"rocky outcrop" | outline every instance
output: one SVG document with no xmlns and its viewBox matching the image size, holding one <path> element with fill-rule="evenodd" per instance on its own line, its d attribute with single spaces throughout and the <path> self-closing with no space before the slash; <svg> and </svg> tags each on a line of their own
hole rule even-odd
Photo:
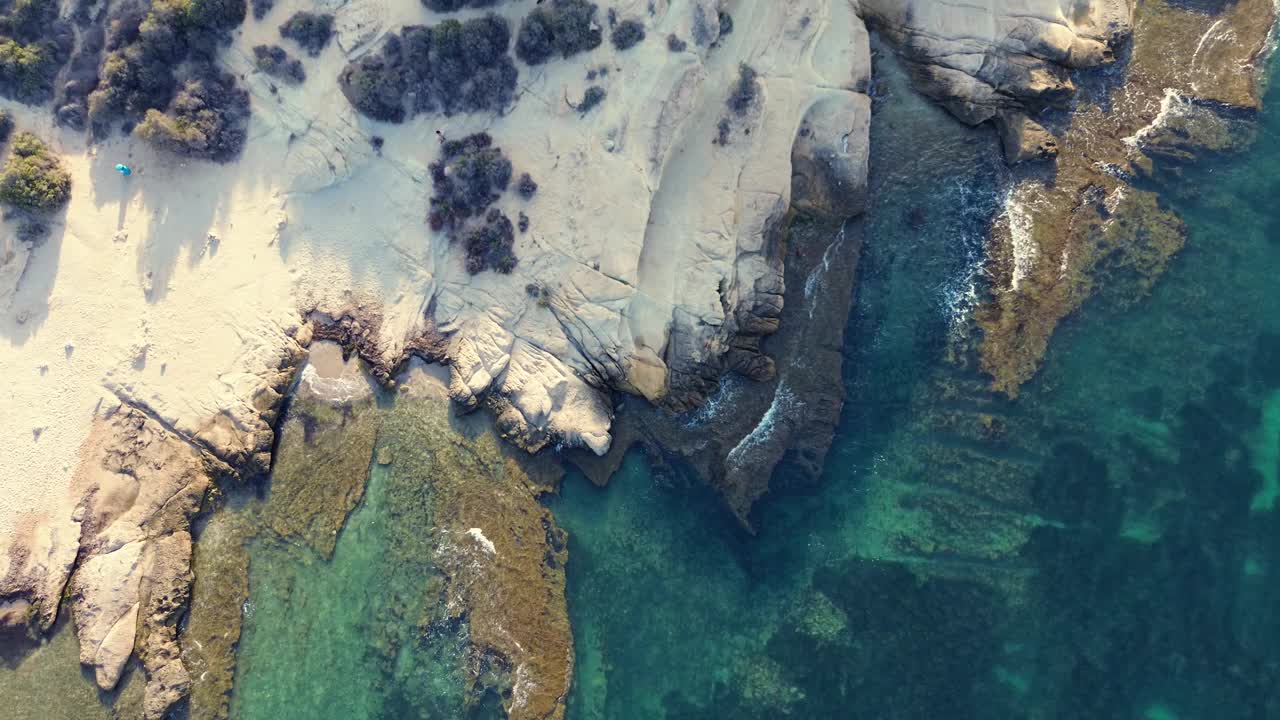
<svg viewBox="0 0 1280 720">
<path fill-rule="evenodd" d="M 1018 4 L 995 2 L 958 4 L 907 2 L 900 0 L 858 0 L 858 11 L 871 27 L 885 34 L 900 50 L 920 91 L 942 104 L 959 119 L 972 125 L 994 119 L 1014 126 L 1026 124 L 1025 113 L 1068 107 L 1076 89 L 1070 75 L 1071 70 L 1096 67 L 1115 61 L 1117 46 L 1131 33 L 1129 0 L 1092 0 L 1082 3 L 1064 3 L 1057 0 L 1034 0 Z"/>
<path fill-rule="evenodd" d="M 57 616 L 64 593 L 80 645 L 80 661 L 90 669 L 99 688 L 108 692 L 119 684 L 131 657 L 139 659 L 146 677 L 142 703 L 144 718 L 162 718 L 190 692 L 191 680 L 178 646 L 178 626 L 187 609 L 193 577 L 191 523 L 217 481 L 234 483 L 263 474 L 270 466 L 274 419 L 299 351 L 296 344 L 278 366 L 259 378 L 249 393 L 251 404 L 194 425 L 169 420 L 119 386 L 98 405 L 91 434 L 82 447 L 70 497 L 79 499 L 65 517 L 52 516 L 32 525 L 27 543 L 16 543 L 0 593 L 7 620 L 28 625 L 34 633 L 48 630 Z"/>
<path fill-rule="evenodd" d="M 135 408 L 123 404 L 102 419 L 87 454 L 82 478 L 89 488 L 83 527 L 82 558 L 70 582 L 68 594 L 81 648 L 81 662 L 91 667 L 100 689 L 114 689 L 136 647 L 148 677 L 145 699 L 148 718 L 159 718 L 186 692 L 190 680 L 177 653 L 176 624 L 186 605 L 190 583 L 191 538 L 188 524 L 211 485 L 207 457 Z"/>
<path fill-rule="evenodd" d="M 1149 172 L 1154 157 L 1187 160 L 1204 151 L 1220 151 L 1240 146 L 1250 134 L 1239 118 L 1258 106 L 1256 62 L 1265 51 L 1274 16 L 1274 6 L 1261 0 L 1195 6 L 1162 2 L 1136 4 L 1123 0 L 1093 0 L 1083 3 L 1036 0 L 1014 6 L 997 2 L 972 4 L 904 3 L 897 0 L 859 0 L 858 13 L 891 40 L 909 66 L 917 88 L 967 124 L 995 123 L 1009 164 L 1057 158 L 1048 184 L 1035 168 L 1020 172 L 992 229 L 988 273 L 993 278 L 991 298 L 978 309 L 976 319 L 984 334 L 979 350 L 983 370 L 992 376 L 994 387 L 1011 395 L 1035 373 L 1054 329 L 1120 267 L 1134 271 L 1137 282 L 1125 282 L 1132 297 L 1145 293 L 1183 243 L 1180 220 L 1158 206 L 1153 195 L 1132 185 L 1132 178 Z M 1109 79 L 1071 73 L 1119 62 L 1124 66 Z M 1091 86 L 1079 97 L 1077 83 Z"/>
<path fill-rule="evenodd" d="M 332 75 L 310 67 L 304 88 L 273 93 L 250 77 L 262 126 L 289 138 L 291 150 L 285 164 L 290 220 L 278 225 L 279 244 L 349 244 L 351 235 L 378 235 L 404 259 L 408 276 L 393 304 L 376 297 L 327 338 L 351 343 L 385 383 L 408 353 L 445 361 L 451 366 L 450 395 L 464 408 L 489 408 L 509 439 L 532 451 L 559 444 L 602 452 L 609 447 L 616 390 L 674 409 L 696 408 L 727 371 L 769 380 L 777 368 L 760 350 L 761 340 L 776 330 L 785 286 L 780 233 L 798 187 L 801 207 L 843 216 L 858 207 L 865 183 L 870 55 L 864 25 L 845 0 L 790 2 L 687 0 L 597 2 L 600 23 L 612 12 L 644 22 L 647 40 L 622 53 L 606 42 L 593 50 L 531 67 L 521 64 L 517 98 L 501 115 L 418 116 L 394 127 L 362 117 L 344 103 L 332 104 L 339 67 L 376 49 L 420 11 L 353 0 L 333 4 L 338 50 Z M 518 263 L 511 273 L 467 273 L 463 247 L 424 225 L 429 164 L 437 158 L 440 137 L 455 139 L 480 131 L 489 133 L 515 166 L 533 173 L 540 189 L 528 200 L 509 192 L 493 206 L 511 218 L 526 215 L 529 229 L 515 238 Z M 529 8 L 512 2 L 491 8 L 515 27 Z M 606 100 L 584 114 L 579 102 L 591 85 L 603 89 Z M 353 223 L 348 206 L 331 198 L 359 192 L 365 212 Z M 729 104 L 745 65 L 753 69 L 740 101 Z M 252 74 L 249 58 L 230 53 L 227 63 Z M 341 325 L 344 312 L 327 305 L 321 314 Z M 721 28 L 721 9 L 734 18 L 732 34 Z M 685 42 L 677 52 L 659 39 L 672 35 Z"/>
<path fill-rule="evenodd" d="M 1058 153 L 1057 140 L 1050 132 L 1023 113 L 1010 113 L 1001 118 L 999 126 L 1003 152 L 1006 160 L 1010 165 L 1033 160 L 1048 160 L 1056 157 Z"/>
<path fill-rule="evenodd" d="M 434 329 L 449 339 L 450 395 L 464 408 L 490 407 L 507 437 L 533 451 L 554 443 L 607 451 L 614 412 L 609 393 L 619 389 L 676 411 L 697 407 L 726 371 L 768 381 L 777 369 L 760 350 L 760 340 L 777 329 L 784 291 L 783 247 L 778 238 L 792 203 L 792 187 L 800 188 L 802 207 L 841 216 L 856 212 L 865 191 L 869 56 L 861 23 L 846 3 L 808 0 L 792 3 L 740 2 L 733 5 L 734 33 L 721 37 L 716 2 L 656 2 L 645 21 L 650 37 L 678 36 L 689 41 L 685 52 L 671 52 L 664 43 L 648 41 L 622 55 L 601 47 L 596 58 L 615 69 L 592 80 L 608 91 L 605 103 L 581 117 L 562 98 L 578 99 L 586 86 L 579 63 L 555 62 L 526 71 L 524 95 L 507 116 L 487 127 L 519 167 L 535 168 L 541 188 L 525 210 L 532 222 L 516 253 L 523 259 L 511 277 L 467 276 L 453 249 L 438 256 L 429 311 Z M 728 101 L 743 63 L 755 70 L 743 103 L 731 109 Z"/>
<path fill-rule="evenodd" d="M 776 377 L 760 382 L 738 375 L 725 378 L 702 407 L 675 417 L 638 399 L 625 401 L 616 427 L 617 441 L 603 458 L 579 451 L 568 456 L 595 483 L 604 485 L 620 465 L 627 450 L 637 446 L 645 450 L 656 472 L 674 471 L 670 459 L 678 458 L 681 466 L 691 467 L 721 494 L 727 506 L 745 529 L 753 530 L 752 509 L 772 488 L 781 475 L 773 472 L 780 464 L 787 463 L 786 481 L 795 486 L 813 482 L 819 477 L 843 406 L 843 336 L 852 305 L 864 230 L 860 219 L 834 221 L 803 218 L 789 224 L 786 241 L 786 294 L 779 329 L 759 347 L 777 360 Z"/>
<path fill-rule="evenodd" d="M 1274 11 L 1269 1 L 1244 0 L 1211 10 L 1160 2 L 1143 3 L 1135 12 L 1131 42 L 1121 84 L 1108 81 L 1080 100 L 1055 140 L 1059 150 L 1051 185 L 1033 174 L 1018 177 L 993 228 L 988 251 L 993 294 L 974 314 L 983 334 L 979 349 L 981 368 L 993 378 L 993 387 L 1012 396 L 1033 375 L 1059 322 L 1104 286 L 1118 298 L 1138 299 L 1148 291 L 1184 244 L 1182 221 L 1159 203 L 1154 193 L 1135 184 L 1134 179 L 1150 172 L 1155 158 L 1188 160 L 1198 153 L 1238 148 L 1250 133 L 1244 120 L 1259 104 L 1254 67 L 1266 47 Z"/>
<path fill-rule="evenodd" d="M 871 107 L 870 97 L 856 93 L 834 93 L 811 106 L 802 122 L 797 139 L 792 149 L 792 209 L 801 213 L 840 221 L 860 214 L 866 209 Z"/>
<path fill-rule="evenodd" d="M 357 358 L 342 359 L 340 347 L 326 342 L 314 342 L 291 396 L 288 410 L 279 428 L 279 439 L 271 476 L 272 513 L 264 513 L 258 522 L 284 541 L 305 543 L 327 558 L 333 553 L 338 533 L 349 513 L 362 499 L 379 422 L 375 398 L 377 388 Z"/>
</svg>

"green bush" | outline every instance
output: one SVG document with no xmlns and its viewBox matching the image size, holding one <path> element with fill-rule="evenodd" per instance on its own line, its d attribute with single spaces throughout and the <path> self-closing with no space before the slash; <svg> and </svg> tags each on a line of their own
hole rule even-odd
<svg viewBox="0 0 1280 720">
<path fill-rule="evenodd" d="M 69 23 L 58 18 L 59 6 L 57 0 L 11 0 L 0 4 L 0 94 L 27 103 L 45 103 L 53 96 L 53 84 L 59 72 L 66 63 L 75 42 L 74 32 Z"/>
<path fill-rule="evenodd" d="M 134 134 L 159 148 L 181 155 L 221 162 L 232 160 L 238 155 L 244 144 L 249 113 L 249 94 L 235 85 L 234 78 L 228 74 L 208 71 L 204 74 L 187 81 L 166 112 L 148 108 L 144 120 L 133 130 Z"/>
<path fill-rule="evenodd" d="M 71 184 L 70 174 L 63 168 L 61 161 L 53 155 L 45 144 L 29 132 L 21 132 L 12 139 L 10 155 L 0 176 L 0 202 L 25 210 L 49 212 L 61 208 L 69 201 Z"/>
<path fill-rule="evenodd" d="M 14 127 L 14 121 L 11 114 L 8 111 L 0 110 L 0 144 L 7 141 Z"/>
<path fill-rule="evenodd" d="M 226 156 L 226 148 L 236 145 L 234 127 L 240 120 L 230 123 L 203 121 L 192 127 L 147 116 L 154 110 L 162 117 L 167 113 L 177 119 L 171 106 L 190 103 L 203 92 L 204 102 L 226 101 L 233 104 L 225 108 L 206 108 L 230 120 L 241 116 L 241 92 L 231 92 L 235 83 L 214 68 L 218 49 L 230 40 L 229 31 L 243 22 L 247 12 L 247 0 L 152 0 L 148 6 L 131 3 L 113 4 L 104 25 L 107 29 L 105 45 L 96 85 L 82 104 L 71 98 L 64 102 L 70 124 L 83 123 L 80 112 L 86 115 L 96 134 L 105 135 L 118 120 L 129 126 L 138 123 L 149 125 L 147 132 L 161 147 L 178 147 L 164 138 L 186 137 L 197 144 L 200 131 L 211 131 L 210 146 L 220 148 L 212 154 Z M 187 155 L 209 156 L 202 152 L 182 152 Z M 204 84 L 204 91 L 194 89 Z M 81 93 L 93 86 L 87 84 Z"/>
<path fill-rule="evenodd" d="M 255 20 L 261 21 L 274 8 L 274 0 L 251 0 L 252 13 Z"/>
<path fill-rule="evenodd" d="M 253 49 L 256 67 L 267 74 L 280 79 L 287 83 L 295 85 L 303 83 L 306 77 L 304 69 L 300 61 L 289 56 L 287 52 L 278 46 L 257 45 Z"/>
<path fill-rule="evenodd" d="M 576 108 L 580 114 L 585 115 L 605 100 L 607 96 L 606 90 L 603 87 L 594 85 L 587 88 L 584 92 L 583 98 L 581 102 Z"/>
<path fill-rule="evenodd" d="M 630 49 L 645 39 L 644 25 L 640 22 L 635 20 L 626 20 L 621 22 L 613 28 L 610 38 L 612 43 L 618 50 L 623 51 Z"/>
<path fill-rule="evenodd" d="M 165 0 L 184 10 L 183 17 L 189 26 L 199 30 L 212 31 L 227 31 L 240 25 L 245 19 L 247 12 L 247 0 Z M 161 3 L 157 1 L 153 3 L 153 8 Z"/>
<path fill-rule="evenodd" d="M 339 75 L 340 89 L 348 100 L 360 113 L 379 121 L 397 123 L 402 122 L 405 116 L 404 97 L 406 86 L 397 59 L 390 59 L 385 50 L 381 53 L 370 53 L 347 65 Z"/>
<path fill-rule="evenodd" d="M 406 97 L 413 98 L 408 113 L 439 112 L 450 115 L 460 112 L 502 111 L 513 99 L 518 72 L 508 52 L 511 42 L 510 27 L 503 18 L 492 14 L 463 22 L 447 20 L 435 26 L 405 26 L 398 35 L 390 37 L 380 52 L 370 54 L 348 65 L 339 77 L 341 89 L 354 107 L 367 116 L 389 122 L 401 122 L 406 116 Z"/>
<path fill-rule="evenodd" d="M 758 95 L 757 78 L 757 72 L 750 66 L 743 63 L 739 67 L 739 77 L 727 102 L 728 107 L 738 116 L 744 116 L 755 101 Z"/>
<path fill-rule="evenodd" d="M 333 14 L 323 14 L 300 11 L 290 17 L 279 29 L 280 35 L 295 42 L 307 52 L 310 56 L 315 57 L 319 55 L 327 45 L 333 33 L 332 29 L 334 18 Z"/>
<path fill-rule="evenodd" d="M 430 165 L 434 194 L 430 201 L 429 223 L 433 230 L 457 231 L 470 218 L 478 216 L 506 190 L 511 180 L 512 166 L 501 150 L 492 146 L 492 138 L 486 133 L 476 133 L 461 140 L 444 142 L 440 159 Z"/>
<path fill-rule="evenodd" d="M 423 4 L 429 9 L 436 12 L 453 12 L 467 7 L 476 8 L 492 7 L 497 4 L 501 0 L 422 0 Z"/>
<path fill-rule="evenodd" d="M 538 65 L 546 62 L 558 51 L 564 59 L 577 53 L 596 49 L 603 41 L 601 30 L 595 23 L 596 5 L 586 0 L 550 0 L 545 4 L 538 6 L 523 20 L 516 42 L 516 56 L 529 65 Z"/>
<path fill-rule="evenodd" d="M 537 191 L 538 187 L 537 183 L 533 180 L 529 173 L 522 173 L 517 183 L 517 192 L 525 201 L 530 200 Z"/>
<path fill-rule="evenodd" d="M 514 229 L 510 219 L 496 208 L 492 208 L 487 213 L 483 222 L 472 224 L 465 232 L 462 239 L 466 253 L 465 265 L 468 272 L 474 275 L 489 269 L 505 274 L 510 274 L 518 264 L 513 250 L 514 240 Z"/>
<path fill-rule="evenodd" d="M 40 102 L 52 95 L 52 83 L 61 66 L 56 49 L 47 43 L 24 45 L 12 39 L 4 39 L 0 44 L 0 88 L 5 94 L 25 102 Z"/>
<path fill-rule="evenodd" d="M 429 166 L 434 193 L 429 202 L 429 224 L 434 231 L 447 233 L 450 240 L 462 241 L 466 255 L 466 269 L 473 275 L 488 269 L 509 274 L 516 267 L 517 259 L 514 253 L 514 228 L 509 218 L 493 205 L 508 188 L 512 177 L 512 165 L 500 149 L 493 146 L 491 137 L 486 133 L 477 133 L 459 140 L 443 142 L 440 158 Z M 536 184 L 527 173 L 522 175 L 516 189 L 527 198 L 536 190 Z M 528 228 L 528 219 L 521 213 L 521 232 Z"/>
</svg>

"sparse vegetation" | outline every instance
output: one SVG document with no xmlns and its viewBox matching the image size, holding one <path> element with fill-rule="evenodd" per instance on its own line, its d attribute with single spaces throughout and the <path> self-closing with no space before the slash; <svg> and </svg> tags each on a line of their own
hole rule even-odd
<svg viewBox="0 0 1280 720">
<path fill-rule="evenodd" d="M 512 175 L 512 166 L 500 150 L 492 146 L 492 138 L 486 133 L 477 133 L 463 139 L 443 143 L 440 160 L 430 165 L 434 194 L 430 201 L 429 222 L 433 230 L 457 231 L 469 219 L 479 215 L 490 205 L 498 200 L 501 193 L 507 189 Z"/>
<path fill-rule="evenodd" d="M 557 52 L 566 58 L 578 53 L 594 49 L 603 43 L 602 32 L 595 22 L 596 5 L 586 0 L 549 0 L 533 10 L 522 22 L 516 42 L 516 54 L 519 59 L 531 65 L 538 65 L 547 62 Z"/>
<path fill-rule="evenodd" d="M 422 0 L 424 6 L 433 11 L 438 12 L 451 12 L 467 8 L 482 8 L 496 6 L 502 0 Z"/>
<path fill-rule="evenodd" d="M 676 35 L 671 33 L 667 38 L 667 47 L 672 52 L 684 52 L 687 48 L 687 43 Z"/>
<path fill-rule="evenodd" d="M 621 51 L 628 50 L 643 41 L 646 35 L 643 23 L 635 20 L 624 20 L 616 25 L 611 32 L 610 39 L 615 48 Z"/>
<path fill-rule="evenodd" d="M 607 92 L 603 87 L 597 86 L 590 86 L 584 92 L 582 101 L 575 108 L 580 114 L 584 115 L 604 101 L 607 96 Z"/>
<path fill-rule="evenodd" d="M 723 38 L 731 34 L 734 28 L 734 22 L 732 16 L 727 12 L 722 10 L 718 12 L 718 20 L 720 28 L 719 38 Z"/>
<path fill-rule="evenodd" d="M 281 37 L 294 41 L 312 57 L 318 56 L 328 44 L 333 32 L 334 15 L 325 13 L 315 13 L 304 11 L 295 12 L 279 29 Z"/>
<path fill-rule="evenodd" d="M 713 140 L 713 144 L 724 146 L 728 144 L 729 138 L 731 131 L 731 124 L 727 118 L 721 118 L 717 124 L 717 136 Z"/>
<path fill-rule="evenodd" d="M 30 133 L 22 132 L 12 138 L 10 154 L 0 175 L 0 201 L 17 208 L 30 211 L 50 212 L 62 208 L 70 199 L 71 179 L 61 162 L 42 141 Z"/>
<path fill-rule="evenodd" d="M 522 173 L 517 183 L 517 192 L 525 201 L 530 200 L 537 191 L 538 187 L 537 183 L 533 180 L 529 173 Z"/>
<path fill-rule="evenodd" d="M 158 147 L 180 155 L 222 162 L 230 160 L 237 156 L 244 144 L 249 113 L 249 97 L 247 92 L 235 85 L 234 79 L 230 74 L 210 70 L 206 74 L 187 80 L 164 113 L 154 109 L 147 110 L 144 120 L 134 129 L 134 134 Z"/>
<path fill-rule="evenodd" d="M 757 72 L 747 64 L 743 63 L 739 65 L 739 77 L 727 102 L 728 107 L 736 115 L 741 116 L 745 115 L 754 103 L 758 95 L 757 78 Z"/>
<path fill-rule="evenodd" d="M 433 27 L 409 25 L 387 41 L 380 52 L 370 54 L 348 65 L 339 77 L 342 90 L 354 107 L 371 118 L 389 122 L 402 122 L 407 115 L 437 111 L 450 115 L 460 112 L 500 111 L 513 99 L 518 72 L 508 52 L 511 41 L 510 27 L 503 18 L 491 14 L 463 22 L 447 20 Z M 411 99 L 411 106 L 406 109 L 406 98 Z"/>
<path fill-rule="evenodd" d="M 253 48 L 255 63 L 259 70 L 271 76 L 290 84 L 296 85 L 304 82 L 306 78 L 304 69 L 300 61 L 289 56 L 287 52 L 278 46 L 259 45 Z"/>
<path fill-rule="evenodd" d="M 252 13 L 255 20 L 260 21 L 274 8 L 274 0 L 251 0 Z"/>
<path fill-rule="evenodd" d="M 444 142 L 440 159 L 430 165 L 434 193 L 429 202 L 428 223 L 434 231 L 447 233 L 451 239 L 461 239 L 466 250 L 466 269 L 473 274 L 489 269 L 509 274 L 518 263 L 513 251 L 514 233 L 512 223 L 502 212 L 492 206 L 509 186 L 512 175 L 511 163 L 500 150 L 492 145 L 492 138 L 487 133 L 477 133 L 461 140 Z M 537 189 L 528 174 L 522 174 L 517 189 L 523 194 L 526 183 Z M 527 228 L 527 218 L 523 218 L 522 227 Z"/>
<path fill-rule="evenodd" d="M 491 208 L 486 214 L 483 223 L 473 223 L 464 233 L 463 240 L 466 251 L 466 270 L 473 275 L 491 269 L 503 274 L 510 274 L 516 266 L 517 260 L 513 252 L 514 232 L 512 224 L 508 218 L 496 208 Z"/>
</svg>

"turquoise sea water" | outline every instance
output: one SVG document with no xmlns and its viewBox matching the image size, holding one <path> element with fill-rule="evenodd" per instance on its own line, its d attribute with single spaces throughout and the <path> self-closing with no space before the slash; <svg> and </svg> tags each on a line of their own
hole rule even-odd
<svg viewBox="0 0 1280 720">
<path fill-rule="evenodd" d="M 989 397 L 971 371 L 945 361 L 952 313 L 970 283 L 969 265 L 1003 182 L 989 137 L 959 129 L 898 87 L 873 119 L 873 197 L 855 312 L 847 331 L 846 412 L 820 486 L 785 486 L 757 508 L 758 537 L 739 533 L 716 502 L 679 476 L 656 476 L 637 453 L 605 490 L 572 476 L 552 508 L 570 534 L 569 605 L 580 659 L 570 718 L 854 717 L 877 718 L 1280 718 L 1280 527 L 1275 516 L 1280 444 L 1280 93 L 1271 91 L 1256 145 L 1244 156 L 1212 159 L 1190 169 L 1162 168 L 1157 188 L 1188 223 L 1188 245 L 1150 297 L 1132 306 L 1109 294 L 1092 301 L 1054 337 L 1045 367 L 1015 403 Z"/>
<path fill-rule="evenodd" d="M 1044 368 L 1016 402 L 990 396 L 981 377 L 953 355 L 988 223 L 1007 180 L 992 133 L 962 128 L 911 92 L 890 71 L 873 122 L 873 189 L 854 311 L 846 333 L 846 408 L 825 473 L 817 484 L 782 475 L 753 518 L 758 534 L 745 535 L 709 491 L 675 467 L 657 471 L 635 452 L 605 489 L 571 473 L 550 508 L 569 534 L 568 599 L 578 664 L 568 714 L 573 720 L 732 718 L 1280 718 L 1280 530 L 1274 509 L 1280 484 L 1280 99 L 1272 91 L 1256 143 L 1247 155 L 1212 159 L 1190 168 L 1162 168 L 1155 187 L 1188 223 L 1188 244 L 1149 298 L 1129 305 L 1120 293 L 1103 294 L 1066 322 L 1052 343 Z M 388 523 L 409 521 L 386 499 L 387 473 L 375 470 L 365 500 L 349 520 L 330 563 L 291 547 L 255 546 L 235 709 L 242 718 L 460 717 L 462 701 L 452 673 L 462 638 L 422 632 L 429 609 L 412 607 L 409 598 L 425 598 L 430 568 L 408 571 L 388 559 Z"/>
</svg>

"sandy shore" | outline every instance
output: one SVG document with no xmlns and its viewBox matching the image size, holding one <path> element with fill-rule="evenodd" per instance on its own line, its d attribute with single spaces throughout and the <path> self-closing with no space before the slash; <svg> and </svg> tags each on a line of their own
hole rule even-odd
<svg viewBox="0 0 1280 720">
<path fill-rule="evenodd" d="M 54 128 L 47 113 L 6 102 L 18 125 L 48 140 L 73 176 L 70 208 L 55 218 L 49 238 L 29 253 L 12 238 L 17 222 L 4 221 L 5 249 L 15 250 L 0 276 L 0 374 L 6 377 L 0 425 L 0 549 L 6 548 L 26 518 L 69 513 L 78 499 L 71 489 L 79 451 L 94 417 L 124 400 L 140 403 L 180 431 L 193 432 L 217 414 L 245 415 L 255 387 L 300 323 L 299 309 L 318 305 L 334 309 L 358 301 L 383 307 L 385 335 L 402 338 L 421 314 L 424 285 L 418 260 L 426 238 L 420 231 L 420 208 L 386 191 L 386 184 L 403 178 L 403 170 L 369 151 L 359 169 L 325 165 L 323 174 L 314 172 L 318 160 L 306 140 L 290 142 L 305 107 L 349 121 L 349 114 L 319 108 L 336 104 L 320 81 L 280 102 L 259 75 L 248 78 L 255 105 L 249 140 L 240 162 L 223 166 L 160 155 L 130 137 L 89 146 L 78 134 Z M 275 23 L 249 24 L 235 48 L 252 46 L 274 31 Z M 335 77 L 343 56 L 331 46 L 316 75 Z M 388 181 L 351 180 L 338 192 L 317 187 L 355 173 Z M 132 177 L 121 177 L 113 168 L 121 162 L 133 167 Z M 434 148 L 426 147 L 417 159 L 423 166 Z M 7 560 L 0 551 L 0 576 Z M 292 12 L 284 3 L 275 14 Z"/>
</svg>

